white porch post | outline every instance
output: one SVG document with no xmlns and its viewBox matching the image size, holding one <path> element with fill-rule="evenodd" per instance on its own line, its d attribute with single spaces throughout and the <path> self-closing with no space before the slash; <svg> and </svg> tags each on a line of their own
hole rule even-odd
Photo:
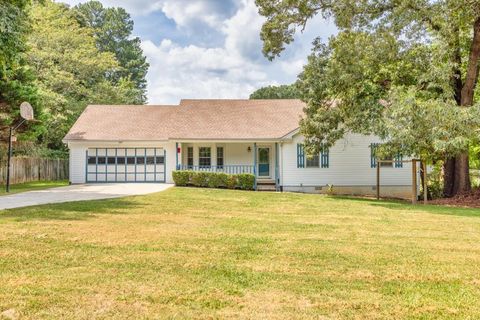
<svg viewBox="0 0 480 320">
<path fill-rule="evenodd" d="M 254 164 L 253 171 L 255 178 L 254 189 L 257 190 L 257 145 L 258 144 L 254 143 L 254 153 L 253 151 L 254 157 Z"/>
</svg>

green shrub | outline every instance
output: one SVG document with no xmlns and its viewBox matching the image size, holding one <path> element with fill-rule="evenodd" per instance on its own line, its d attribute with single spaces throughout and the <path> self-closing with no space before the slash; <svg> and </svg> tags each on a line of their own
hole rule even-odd
<svg viewBox="0 0 480 320">
<path fill-rule="evenodd" d="M 211 173 L 207 172 L 193 172 L 192 170 L 191 183 L 194 185 L 192 186 L 201 187 L 208 187 L 209 185 L 209 178 Z"/>
<path fill-rule="evenodd" d="M 238 187 L 243 190 L 253 190 L 255 185 L 255 176 L 252 174 L 239 174 L 237 175 L 238 183 Z"/>
<path fill-rule="evenodd" d="M 235 189 L 237 187 L 238 181 L 237 176 L 235 175 L 227 175 L 226 186 L 229 189 Z"/>
<path fill-rule="evenodd" d="M 173 171 L 172 175 L 174 183 L 178 186 L 186 186 L 190 183 L 190 179 L 191 171 Z"/>
<path fill-rule="evenodd" d="M 207 172 L 185 171 L 173 171 L 173 179 L 176 186 L 183 186 L 192 185 L 198 187 L 221 188 L 227 188 L 232 189 L 239 188 L 243 190 L 254 190 L 255 176 L 251 174 L 235 174 L 237 175 L 223 173 Z"/>
</svg>

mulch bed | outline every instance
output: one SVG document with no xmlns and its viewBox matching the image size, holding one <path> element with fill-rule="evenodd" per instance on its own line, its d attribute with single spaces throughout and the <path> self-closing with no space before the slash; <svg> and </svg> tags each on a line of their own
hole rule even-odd
<svg viewBox="0 0 480 320">
<path fill-rule="evenodd" d="M 443 205 L 463 207 L 480 208 L 480 188 L 474 190 L 470 193 L 458 195 L 454 197 L 450 198 L 434 199 L 436 200 L 429 201 L 430 204 L 434 204 Z"/>
</svg>

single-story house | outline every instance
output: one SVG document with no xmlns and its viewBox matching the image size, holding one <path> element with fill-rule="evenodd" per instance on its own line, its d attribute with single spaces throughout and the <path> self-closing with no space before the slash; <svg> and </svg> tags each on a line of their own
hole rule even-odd
<svg viewBox="0 0 480 320">
<path fill-rule="evenodd" d="M 193 170 L 232 173 L 251 173 L 256 176 L 258 188 L 270 188 L 286 191 L 320 193 L 331 192 L 347 194 L 376 194 L 376 161 L 373 147 L 382 141 L 376 136 L 350 134 L 340 140 L 331 148 L 311 157 L 307 157 L 303 149 L 303 138 L 299 131 L 299 121 L 303 114 L 304 103 L 298 100 L 181 100 L 179 105 L 150 106 L 124 105 L 91 105 L 86 108 L 64 139 L 70 149 L 70 182 L 74 184 L 85 183 L 126 182 L 160 182 L 172 183 L 172 172 L 176 170 Z M 382 163 L 381 190 L 383 195 L 409 198 L 411 190 L 411 164 L 399 162 Z"/>
</svg>

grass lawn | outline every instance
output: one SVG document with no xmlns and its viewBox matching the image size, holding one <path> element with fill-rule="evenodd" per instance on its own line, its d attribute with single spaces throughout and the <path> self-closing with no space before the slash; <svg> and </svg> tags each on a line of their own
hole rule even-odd
<svg viewBox="0 0 480 320">
<path fill-rule="evenodd" d="M 6 193 L 5 189 L 5 185 L 0 184 L 0 196 L 5 195 L 29 191 L 34 191 L 38 190 L 51 188 L 55 187 L 68 186 L 68 180 L 61 180 L 59 181 L 37 181 L 19 184 L 10 185 L 10 193 Z"/>
<path fill-rule="evenodd" d="M 162 193 L 128 198 L 41 206 L 0 212 L 0 312 L 13 309 L 24 319 L 148 319 L 153 318 L 354 319 L 480 319 L 480 210 L 426 206 L 413 207 L 405 204 L 313 195 L 267 193 L 185 188 L 173 188 Z"/>
</svg>

